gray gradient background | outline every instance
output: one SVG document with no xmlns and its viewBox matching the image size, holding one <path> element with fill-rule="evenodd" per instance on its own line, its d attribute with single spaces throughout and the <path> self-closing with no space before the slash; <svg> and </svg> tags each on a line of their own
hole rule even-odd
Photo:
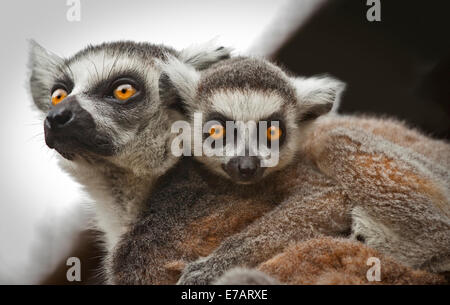
<svg viewBox="0 0 450 305">
<path fill-rule="evenodd" d="M 2 97 L 0 102 L 1 108 L 0 149 L 0 283 L 35 283 L 54 267 L 55 263 L 69 251 L 71 236 L 86 225 L 81 206 L 89 200 L 80 193 L 79 186 L 57 168 L 54 152 L 49 150 L 44 143 L 42 123 L 32 107 L 27 88 L 27 39 L 33 38 L 48 49 L 62 56 L 69 56 L 89 43 L 93 44 L 105 41 L 124 39 L 162 43 L 178 48 L 219 37 L 219 42 L 235 47 L 238 53 L 244 52 L 254 44 L 288 1 L 255 0 L 251 1 L 157 1 L 81 0 L 81 22 L 68 22 L 66 18 L 68 7 L 65 0 L 19 1 L 2 2 L 2 16 L 0 20 L 1 41 L 0 56 Z M 272 31 L 275 39 L 279 39 L 278 33 Z"/>
</svg>

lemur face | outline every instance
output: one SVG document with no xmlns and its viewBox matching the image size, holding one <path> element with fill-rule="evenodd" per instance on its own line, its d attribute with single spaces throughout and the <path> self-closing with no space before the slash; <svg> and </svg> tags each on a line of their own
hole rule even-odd
<svg viewBox="0 0 450 305">
<path fill-rule="evenodd" d="M 84 49 L 69 59 L 63 59 L 49 53 L 36 44 L 33 45 L 31 57 L 31 90 L 35 103 L 44 115 L 45 140 L 48 146 L 59 152 L 64 158 L 72 160 L 80 156 L 92 156 L 111 157 L 123 154 L 139 145 L 150 145 L 148 139 L 155 143 L 159 141 L 164 142 L 163 135 L 155 133 L 161 116 L 159 104 L 158 86 L 159 70 L 154 59 L 164 59 L 167 53 L 174 53 L 172 49 L 146 44 L 140 44 L 129 42 L 117 42 Z"/>
<path fill-rule="evenodd" d="M 213 92 L 199 99 L 199 105 L 208 105 L 208 107 L 198 107 L 195 112 L 202 113 L 203 122 L 203 137 L 206 144 L 210 141 L 211 145 L 203 145 L 203 155 L 196 157 L 210 169 L 239 183 L 254 183 L 273 171 L 283 167 L 292 160 L 297 150 L 298 127 L 295 115 L 295 105 L 280 94 L 274 91 L 252 90 L 231 89 L 221 89 Z M 195 125 L 200 121 L 194 121 Z"/>
<path fill-rule="evenodd" d="M 275 171 L 281 169 L 290 163 L 296 156 L 301 142 L 304 129 L 319 116 L 331 111 L 345 85 L 331 78 L 293 78 L 288 76 L 279 68 L 264 60 L 248 58 L 234 58 L 217 64 L 200 74 L 173 60 L 165 67 L 161 86 L 166 88 L 173 87 L 171 103 L 176 103 L 192 120 L 193 130 L 203 130 L 203 153 L 196 157 L 211 170 L 238 183 L 254 183 Z M 199 112 L 202 116 L 202 121 L 193 119 Z"/>
</svg>

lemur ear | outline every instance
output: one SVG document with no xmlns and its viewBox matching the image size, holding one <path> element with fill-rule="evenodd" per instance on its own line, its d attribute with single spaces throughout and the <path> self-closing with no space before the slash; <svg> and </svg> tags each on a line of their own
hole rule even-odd
<svg viewBox="0 0 450 305">
<path fill-rule="evenodd" d="M 292 78 L 292 82 L 296 90 L 300 112 L 299 117 L 299 121 L 305 121 L 314 119 L 329 112 L 337 110 L 340 101 L 340 97 L 346 86 L 343 82 L 334 78 L 326 76 L 321 77 L 314 77 L 306 78 L 300 77 Z"/>
<path fill-rule="evenodd" d="M 29 78 L 30 82 L 30 90 L 34 101 L 37 107 L 46 112 L 50 106 L 50 91 L 53 84 L 53 79 L 58 69 L 64 62 L 64 60 L 58 56 L 48 51 L 33 40 L 30 40 L 29 64 L 30 76 Z"/>
<path fill-rule="evenodd" d="M 173 57 L 169 57 L 169 59 L 162 64 L 162 72 L 159 81 L 159 92 L 160 98 L 163 104 L 184 114 L 186 114 L 189 108 L 193 108 L 195 104 L 195 99 L 198 82 L 200 78 L 200 73 L 191 66 Z"/>
<path fill-rule="evenodd" d="M 213 64 L 222 60 L 230 58 L 231 53 L 232 49 L 218 45 L 215 40 L 212 40 L 207 42 L 200 44 L 193 45 L 189 47 L 182 50 L 179 55 L 180 60 L 187 64 L 191 65 L 198 70 L 202 70 L 208 68 Z"/>
<path fill-rule="evenodd" d="M 201 44 L 193 45 L 181 51 L 177 58 L 169 56 L 168 60 L 162 63 L 162 72 L 159 81 L 159 92 L 161 100 L 165 105 L 186 115 L 188 109 L 193 106 L 198 82 L 200 78 L 200 71 L 208 68 L 215 63 L 225 59 L 230 58 L 231 48 L 227 48 L 216 44 L 214 40 Z"/>
</svg>

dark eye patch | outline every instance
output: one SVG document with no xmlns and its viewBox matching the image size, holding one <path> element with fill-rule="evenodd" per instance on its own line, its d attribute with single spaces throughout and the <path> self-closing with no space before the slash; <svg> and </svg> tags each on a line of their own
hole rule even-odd
<svg viewBox="0 0 450 305">
<path fill-rule="evenodd" d="M 55 90 L 60 89 L 64 89 L 69 95 L 71 91 L 72 91 L 74 87 L 74 83 L 71 78 L 70 79 L 67 75 L 63 75 L 55 80 L 53 85 L 51 89 L 49 94 L 51 95 Z"/>
<path fill-rule="evenodd" d="M 285 143 L 286 135 L 287 137 L 287 132 L 286 127 L 283 120 L 283 115 L 280 113 L 275 113 L 270 116 L 266 118 L 261 120 L 258 122 L 265 121 L 267 122 L 267 128 L 271 127 L 272 126 L 272 122 L 278 122 L 278 126 L 281 130 L 282 132 L 281 137 L 277 140 L 279 144 L 279 148 L 280 147 Z M 269 147 L 271 147 L 271 141 L 267 141 L 268 148 Z M 260 127 L 258 123 L 258 125 L 258 135 L 260 131 L 259 129 Z M 265 131 L 264 131 L 262 132 L 267 132 Z M 258 140 L 259 142 L 259 137 Z"/>
<path fill-rule="evenodd" d="M 114 73 L 106 79 L 100 80 L 89 89 L 85 91 L 86 94 L 93 97 L 117 104 L 128 104 L 132 103 L 142 99 L 145 94 L 145 81 L 139 74 L 134 71 L 130 71 L 126 72 Z M 135 95 L 127 100 L 122 101 L 117 100 L 114 96 L 114 90 L 119 86 L 125 84 L 129 84 L 133 86 L 136 90 Z"/>
<path fill-rule="evenodd" d="M 218 112 L 212 112 L 207 115 L 207 119 L 203 122 L 207 125 L 203 125 L 208 127 L 212 125 L 210 122 L 216 122 L 220 124 L 225 128 L 226 128 L 226 122 L 229 121 L 235 121 L 233 120 L 228 118 L 222 114 Z M 226 146 L 227 136 L 226 132 L 222 139 L 222 144 Z M 219 147 L 218 144 L 221 143 L 217 141 L 213 141 L 211 145 L 214 148 Z M 203 138 L 204 140 L 209 137 L 209 135 L 207 132 L 203 133 Z"/>
<path fill-rule="evenodd" d="M 223 115 L 222 113 L 218 112 L 212 112 L 207 115 L 207 120 L 206 118 L 205 122 L 213 121 L 217 121 L 223 124 L 224 128 L 225 127 L 226 121 L 234 121 L 234 119 L 229 118 Z"/>
</svg>

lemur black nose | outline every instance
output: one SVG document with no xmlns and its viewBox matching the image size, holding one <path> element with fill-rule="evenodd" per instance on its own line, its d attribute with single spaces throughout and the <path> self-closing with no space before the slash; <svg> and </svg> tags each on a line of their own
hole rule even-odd
<svg viewBox="0 0 450 305">
<path fill-rule="evenodd" d="M 55 129 L 60 129 L 68 126 L 72 120 L 74 116 L 72 111 L 69 109 L 65 107 L 56 107 L 50 111 L 47 116 L 45 122 L 48 128 Z"/>
<path fill-rule="evenodd" d="M 256 157 L 240 157 L 238 160 L 238 165 L 239 175 L 245 180 L 253 178 L 259 166 L 259 159 Z"/>
<path fill-rule="evenodd" d="M 260 179 L 264 172 L 265 168 L 260 166 L 260 159 L 255 156 L 237 156 L 239 157 L 234 157 L 227 162 L 227 164 L 222 166 L 224 170 L 231 178 L 237 182 L 248 183 L 254 182 Z"/>
</svg>

